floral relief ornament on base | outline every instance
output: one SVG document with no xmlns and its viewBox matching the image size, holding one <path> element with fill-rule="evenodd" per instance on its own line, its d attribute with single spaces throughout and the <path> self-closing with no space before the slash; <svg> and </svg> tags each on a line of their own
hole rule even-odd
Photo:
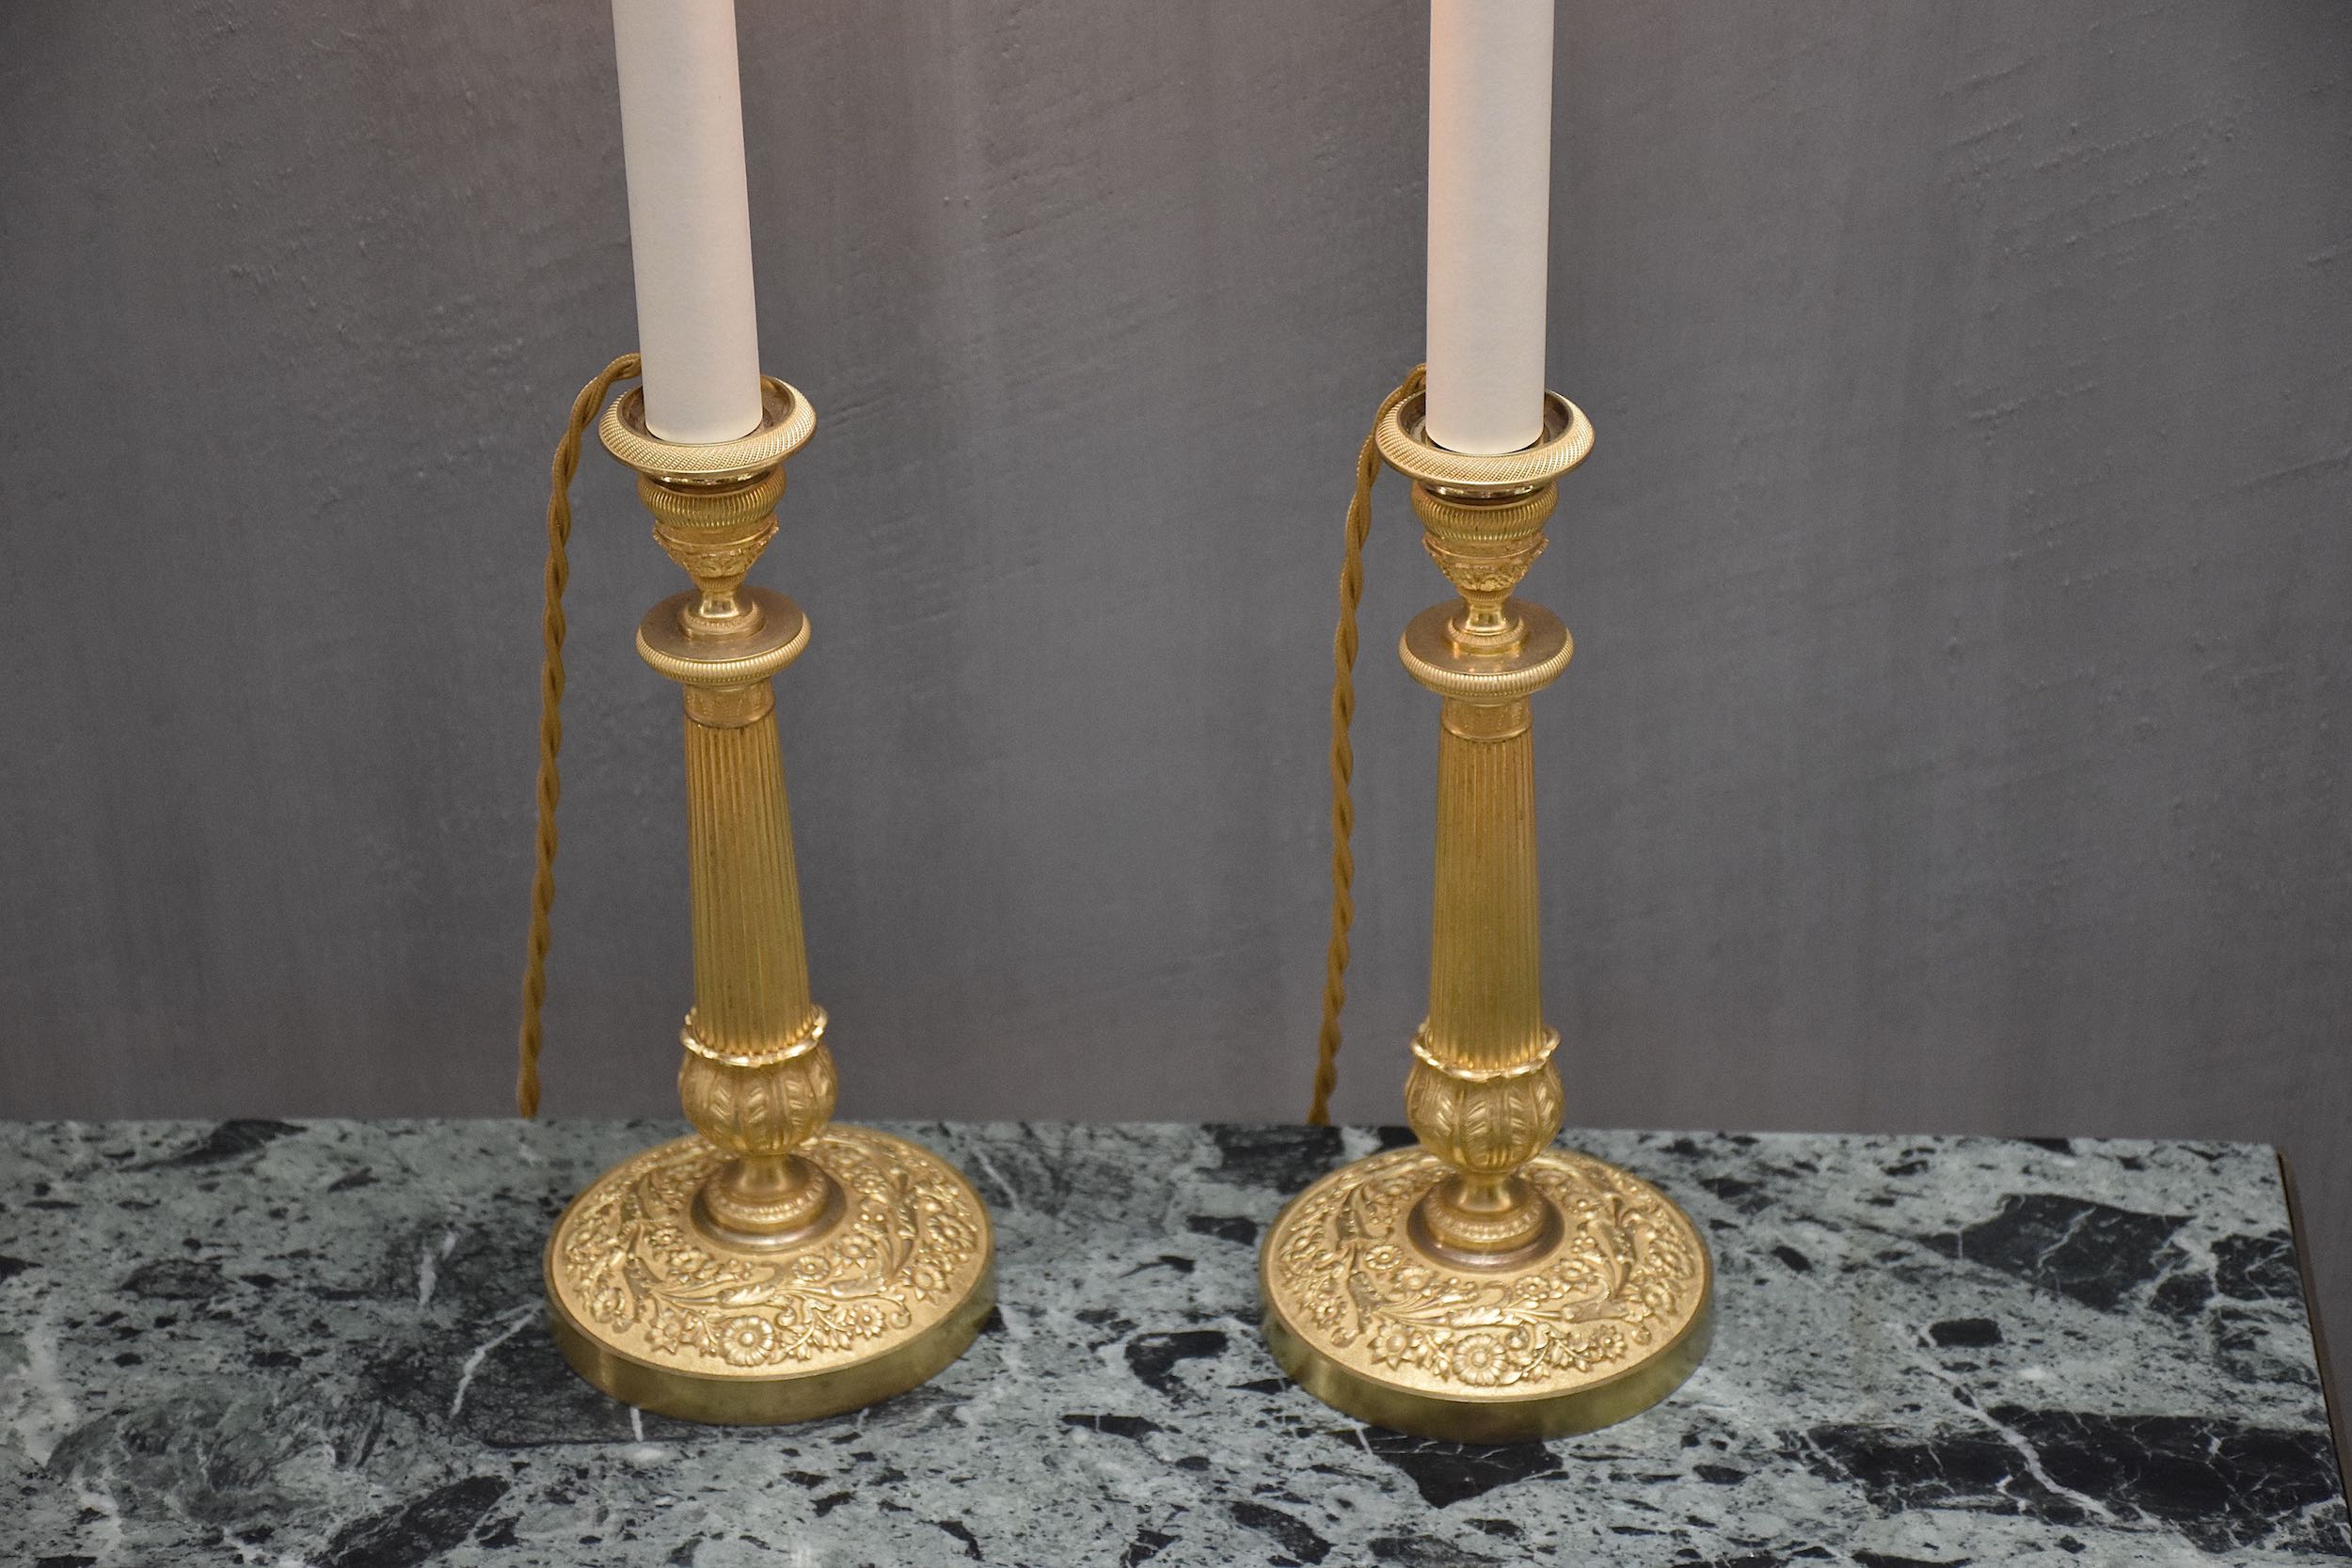
<svg viewBox="0 0 2352 1568">
<path fill-rule="evenodd" d="M 1622 1170 L 1581 1156 L 1555 1150 L 1530 1163 L 1521 1174 L 1559 1205 L 1567 1222 L 1562 1243 L 1538 1267 L 1488 1276 L 1435 1262 L 1407 1241 L 1406 1220 L 1414 1204 L 1452 1169 L 1424 1150 L 1410 1148 L 1375 1158 L 1354 1182 L 1320 1184 L 1301 1196 L 1267 1275 L 1334 1353 L 1414 1381 L 1486 1391 L 1589 1381 L 1680 1333 L 1689 1323 L 1706 1270 L 1694 1232 L 1661 1193 Z"/>
<path fill-rule="evenodd" d="M 858 1354 L 914 1326 L 916 1307 L 965 1290 L 985 1259 L 985 1224 L 952 1168 L 911 1145 L 834 1124 L 800 1149 L 839 1182 L 850 1209 L 842 1222 L 817 1243 L 774 1256 L 713 1250 L 690 1219 L 694 1195 L 724 1157 L 701 1138 L 681 1139 L 649 1150 L 609 1173 L 586 1202 L 560 1257 L 560 1284 L 582 1317 L 613 1333 L 641 1338 L 647 1350 L 671 1356 L 687 1352 L 736 1369 L 789 1369 Z"/>
</svg>

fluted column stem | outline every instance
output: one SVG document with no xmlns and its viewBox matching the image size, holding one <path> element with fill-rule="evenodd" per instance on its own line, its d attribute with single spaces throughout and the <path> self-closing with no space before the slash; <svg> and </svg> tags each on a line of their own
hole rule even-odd
<svg viewBox="0 0 2352 1568">
<path fill-rule="evenodd" d="M 1549 1043 L 1542 1016 L 1540 946 L 1530 704 L 1524 699 L 1490 707 L 1450 699 L 1443 703 L 1438 759 L 1435 884 L 1428 1037 L 1445 1042 L 1450 1060 L 1477 1069 L 1512 1068 L 1541 1058 Z"/>
<path fill-rule="evenodd" d="M 747 1055 L 776 1049 L 805 1034 L 813 1017 L 802 912 L 778 734 L 771 697 L 749 722 L 728 725 L 695 718 L 690 709 L 685 736 L 695 983 L 694 1029 L 704 1044 L 723 1055 Z"/>
</svg>

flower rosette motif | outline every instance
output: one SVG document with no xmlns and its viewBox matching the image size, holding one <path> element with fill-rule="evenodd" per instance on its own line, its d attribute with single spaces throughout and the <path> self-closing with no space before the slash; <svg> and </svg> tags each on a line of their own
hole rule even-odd
<svg viewBox="0 0 2352 1568">
<path fill-rule="evenodd" d="M 1391 1323 L 1375 1331 L 1370 1336 L 1367 1348 L 1375 1364 L 1396 1369 L 1417 1364 L 1425 1356 L 1426 1344 L 1411 1328 L 1400 1323 Z"/>
<path fill-rule="evenodd" d="M 849 1304 L 844 1310 L 844 1317 L 852 1335 L 859 1338 L 871 1338 L 904 1323 L 908 1316 L 903 1307 L 875 1297 Z"/>
<path fill-rule="evenodd" d="M 1453 1342 L 1448 1359 L 1448 1369 L 1455 1379 L 1470 1386 L 1486 1387 L 1502 1384 L 1513 1376 L 1514 1370 L 1501 1337 L 1492 1333 L 1482 1332 L 1463 1335 Z"/>
<path fill-rule="evenodd" d="M 758 1366 L 769 1360 L 776 1349 L 778 1338 L 774 1325 L 766 1318 L 750 1313 L 728 1318 L 717 1325 L 717 1337 L 723 1357 L 732 1365 L 742 1367 Z"/>
</svg>

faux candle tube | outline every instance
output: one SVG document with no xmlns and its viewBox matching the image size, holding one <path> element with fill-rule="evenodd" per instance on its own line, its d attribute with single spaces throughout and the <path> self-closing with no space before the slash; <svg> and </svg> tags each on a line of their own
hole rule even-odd
<svg viewBox="0 0 2352 1568">
<path fill-rule="evenodd" d="M 762 413 L 734 0 L 612 0 L 646 423 L 655 436 L 677 442 L 710 442 L 742 437 L 758 426 Z"/>
<path fill-rule="evenodd" d="M 1432 0 L 1428 175 L 1426 435 L 1437 445 L 1462 453 L 1497 454 L 1527 448 L 1541 435 L 1543 415 L 1554 0 Z"/>
</svg>

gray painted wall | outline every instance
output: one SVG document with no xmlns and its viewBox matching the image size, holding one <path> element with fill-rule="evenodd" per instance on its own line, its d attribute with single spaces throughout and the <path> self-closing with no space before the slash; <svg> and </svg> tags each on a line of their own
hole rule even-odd
<svg viewBox="0 0 2352 1568">
<path fill-rule="evenodd" d="M 2323 4 L 1618 7 L 1574 3 L 1562 26 L 1552 375 L 1599 428 L 1532 586 L 1579 634 L 1578 666 L 1539 707 L 1551 1000 L 1580 1122 L 2229 1136 L 2280 1141 L 2298 1163 L 2339 1319 L 2352 1318 L 2352 20 Z M 1418 354 L 1422 8 L 1408 3 L 740 5 L 765 359 L 821 409 L 764 575 L 810 608 L 818 640 L 781 691 L 820 997 L 834 1014 L 848 1107 L 872 1116 L 1286 1117 L 1303 1103 L 1322 956 L 1327 653 L 1342 503 L 1369 407 Z M 608 23 L 596 4 L 15 3 L 0 8 L 0 1112 L 15 1115 L 501 1114 L 527 886 L 542 483 L 567 398 L 632 332 Z M 688 970 L 675 697 L 630 651 L 635 617 L 675 584 L 614 466 L 593 455 L 580 489 L 565 850 L 549 1023 L 551 1111 L 664 1112 Z M 1391 1120 L 1424 963 L 1434 712 L 1385 649 L 1438 586 L 1390 487 L 1372 557 L 1360 738 L 1363 910 L 1345 1115 Z"/>
</svg>

